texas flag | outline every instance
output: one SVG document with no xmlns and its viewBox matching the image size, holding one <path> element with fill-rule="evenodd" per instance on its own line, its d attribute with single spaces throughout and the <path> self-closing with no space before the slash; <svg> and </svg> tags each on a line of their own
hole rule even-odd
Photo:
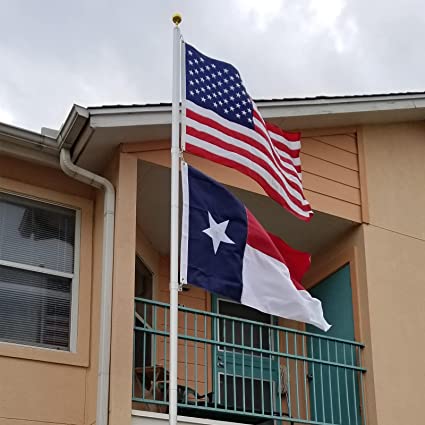
<svg viewBox="0 0 425 425">
<path fill-rule="evenodd" d="M 321 303 L 318 299 L 312 297 L 300 284 L 301 278 L 310 265 L 310 255 L 293 249 L 276 236 L 268 233 L 245 206 L 238 199 L 219 183 L 183 162 L 182 169 L 183 205 L 180 281 L 185 284 L 189 283 L 266 313 L 311 324 L 325 331 L 331 327 L 324 318 Z"/>
</svg>

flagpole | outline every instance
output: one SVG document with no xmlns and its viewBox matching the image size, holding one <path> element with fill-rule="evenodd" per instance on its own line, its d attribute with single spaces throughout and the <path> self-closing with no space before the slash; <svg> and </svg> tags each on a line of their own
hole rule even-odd
<svg viewBox="0 0 425 425">
<path fill-rule="evenodd" d="M 178 293 L 179 289 L 178 276 L 178 246 L 179 224 L 179 183 L 180 161 L 179 126 L 180 121 L 179 117 L 180 89 L 180 74 L 181 70 L 180 55 L 181 39 L 180 30 L 178 26 L 183 18 L 178 14 L 174 14 L 172 20 L 174 24 L 173 37 L 173 68 L 172 91 L 172 129 L 171 152 L 171 219 L 170 242 L 170 335 L 169 339 L 170 349 L 169 382 L 169 425 L 177 425 L 177 393 L 178 343 Z"/>
</svg>

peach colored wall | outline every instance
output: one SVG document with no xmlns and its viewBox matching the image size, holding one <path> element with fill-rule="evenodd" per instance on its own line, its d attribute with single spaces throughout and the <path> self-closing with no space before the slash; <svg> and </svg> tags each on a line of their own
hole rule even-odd
<svg viewBox="0 0 425 425">
<path fill-rule="evenodd" d="M 109 425 L 129 425 L 131 420 L 132 373 L 133 343 L 135 258 L 136 246 L 136 208 L 137 186 L 137 158 L 118 152 L 108 174 L 116 188 L 116 205 L 115 228 L 113 284 L 112 318 L 111 353 L 110 382 L 110 408 Z"/>
<path fill-rule="evenodd" d="M 97 292 L 100 278 L 92 268 L 93 232 L 93 205 L 98 209 L 95 193 L 91 188 L 65 176 L 60 170 L 44 167 L 0 155 L 0 189 L 31 195 L 42 199 L 54 201 L 81 208 L 82 213 L 80 278 L 79 321 L 77 353 L 67 353 L 2 343 L 0 347 L 0 424 L 85 424 L 92 423 L 93 415 L 88 414 L 87 406 L 92 404 L 93 395 L 88 383 L 93 375 L 93 354 L 95 350 L 96 338 L 90 338 L 96 330 L 96 305 L 98 301 Z M 96 267 L 96 252 L 93 258 Z"/>
<path fill-rule="evenodd" d="M 301 157 L 303 169 L 303 184 L 306 196 L 314 209 L 358 222 L 362 220 L 361 202 L 359 156 L 356 133 L 354 129 L 342 129 L 334 130 L 310 130 L 302 140 L 302 146 Z M 251 179 L 234 170 L 221 166 L 189 154 L 184 154 L 187 161 L 221 182 L 258 193 L 264 194 L 263 190 Z M 169 152 L 169 143 L 162 141 L 128 145 L 122 146 L 122 150 L 136 155 L 140 159 L 168 167 L 170 163 Z"/>
<path fill-rule="evenodd" d="M 103 233 L 103 206 L 104 198 L 103 191 L 96 191 L 94 228 L 93 237 L 93 275 L 91 313 L 92 318 L 91 323 L 91 335 L 90 346 L 91 360 L 86 375 L 86 392 L 85 415 L 85 424 L 90 425 L 96 422 L 96 410 L 98 359 L 100 304 L 100 299 L 102 259 Z"/>
<path fill-rule="evenodd" d="M 372 354 L 374 367 L 373 374 L 376 390 L 376 410 L 379 424 L 392 425 L 403 423 L 423 423 L 423 407 L 425 403 L 425 371 L 423 367 L 425 348 L 425 322 L 424 318 L 425 282 L 423 270 L 425 255 L 425 164 L 425 123 L 420 122 L 378 126 L 367 126 L 363 128 L 363 137 L 368 190 L 370 223 L 364 230 L 371 339 L 373 346 Z"/>
</svg>

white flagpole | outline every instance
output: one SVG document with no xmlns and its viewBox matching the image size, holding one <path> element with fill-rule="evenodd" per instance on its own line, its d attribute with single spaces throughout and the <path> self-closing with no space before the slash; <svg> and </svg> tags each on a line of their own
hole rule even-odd
<svg viewBox="0 0 425 425">
<path fill-rule="evenodd" d="M 178 293 L 179 289 L 178 276 L 178 246 L 179 224 L 179 180 L 180 164 L 179 121 L 180 84 L 181 82 L 180 76 L 181 68 L 180 58 L 181 38 L 179 26 L 182 17 L 178 14 L 174 14 L 172 20 L 175 25 L 173 32 L 173 69 L 172 92 L 172 129 L 171 152 L 171 220 L 170 243 L 170 335 L 169 339 L 170 351 L 169 380 L 169 425 L 177 425 L 177 393 L 178 343 Z"/>
</svg>

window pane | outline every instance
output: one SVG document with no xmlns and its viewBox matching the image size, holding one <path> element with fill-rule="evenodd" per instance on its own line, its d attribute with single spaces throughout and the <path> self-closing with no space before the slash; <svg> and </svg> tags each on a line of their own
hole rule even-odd
<svg viewBox="0 0 425 425">
<path fill-rule="evenodd" d="M 64 278 L 6 267 L 0 267 L 0 340 L 10 342 L 31 345 L 37 345 L 51 348 L 64 349 L 69 349 L 71 293 L 71 279 Z"/>
<path fill-rule="evenodd" d="M 73 273 L 74 263 L 75 223 L 75 211 L 68 209 L 10 195 L 0 193 L 0 260 L 4 260 L 64 272 Z"/>
</svg>

